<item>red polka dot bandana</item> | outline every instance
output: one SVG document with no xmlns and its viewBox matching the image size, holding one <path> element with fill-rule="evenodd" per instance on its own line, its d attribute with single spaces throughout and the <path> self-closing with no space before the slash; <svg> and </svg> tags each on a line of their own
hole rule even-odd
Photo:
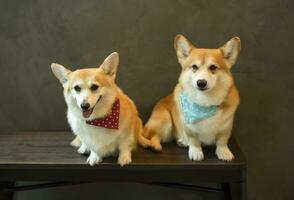
<svg viewBox="0 0 294 200">
<path fill-rule="evenodd" d="M 113 105 L 111 113 L 109 113 L 106 117 L 102 118 L 99 118 L 91 120 L 87 120 L 86 123 L 94 126 L 98 126 L 110 129 L 118 129 L 119 127 L 119 122 L 120 106 L 120 102 L 118 98 Z"/>
</svg>

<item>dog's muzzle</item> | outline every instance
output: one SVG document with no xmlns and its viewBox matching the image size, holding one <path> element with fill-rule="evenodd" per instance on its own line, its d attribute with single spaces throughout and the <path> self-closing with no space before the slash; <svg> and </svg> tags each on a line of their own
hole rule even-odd
<svg viewBox="0 0 294 200">
<path fill-rule="evenodd" d="M 204 79 L 200 79 L 197 81 L 197 85 L 198 89 L 202 91 L 207 90 L 207 81 Z"/>
<path fill-rule="evenodd" d="M 82 110 L 84 118 L 89 118 L 98 102 L 101 100 L 102 96 L 103 95 L 100 95 L 95 104 L 92 108 L 90 108 L 90 104 L 87 102 L 83 102 L 80 106 Z"/>
</svg>

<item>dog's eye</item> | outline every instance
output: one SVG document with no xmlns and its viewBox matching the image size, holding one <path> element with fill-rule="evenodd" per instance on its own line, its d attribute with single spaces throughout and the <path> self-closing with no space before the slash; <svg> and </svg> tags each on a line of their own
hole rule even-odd
<svg viewBox="0 0 294 200">
<path fill-rule="evenodd" d="M 199 70 L 198 69 L 199 67 L 195 64 L 193 65 L 192 66 L 193 71 Z"/>
<path fill-rule="evenodd" d="M 209 70 L 214 71 L 218 68 L 214 65 L 211 65 L 209 68 Z"/>
<path fill-rule="evenodd" d="M 89 88 L 93 91 L 96 91 L 97 90 L 99 86 L 95 84 L 94 84 Z"/>
<path fill-rule="evenodd" d="M 76 92 L 80 92 L 81 91 L 81 87 L 77 85 L 75 87 L 74 85 L 74 89 Z"/>
</svg>

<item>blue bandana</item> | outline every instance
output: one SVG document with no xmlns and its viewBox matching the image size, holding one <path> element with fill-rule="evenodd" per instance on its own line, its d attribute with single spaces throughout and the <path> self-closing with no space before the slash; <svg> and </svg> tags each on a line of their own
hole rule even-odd
<svg viewBox="0 0 294 200">
<path fill-rule="evenodd" d="M 196 103 L 190 101 L 183 91 L 180 91 L 180 100 L 182 108 L 182 110 L 185 122 L 188 124 L 193 124 L 191 123 L 197 122 L 203 119 L 211 117 L 216 114 L 217 110 L 217 106 L 202 106 Z"/>
</svg>

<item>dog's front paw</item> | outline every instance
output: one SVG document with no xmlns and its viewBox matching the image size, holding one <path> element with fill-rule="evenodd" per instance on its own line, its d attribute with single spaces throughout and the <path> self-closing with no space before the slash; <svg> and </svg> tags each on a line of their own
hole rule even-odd
<svg viewBox="0 0 294 200">
<path fill-rule="evenodd" d="M 226 161 L 230 161 L 234 159 L 234 156 L 230 150 L 227 146 L 225 146 L 219 147 L 219 145 L 216 149 L 216 152 L 218 159 Z"/>
<path fill-rule="evenodd" d="M 93 166 L 99 164 L 101 161 L 102 163 L 102 160 L 99 156 L 95 155 L 94 156 L 91 152 L 91 155 L 88 157 L 87 162 L 90 166 Z"/>
<path fill-rule="evenodd" d="M 204 155 L 201 149 L 202 148 L 192 147 L 194 146 L 190 147 L 189 148 L 189 153 L 188 151 L 189 159 L 192 160 L 199 161 L 204 159 Z"/>
<path fill-rule="evenodd" d="M 129 164 L 132 162 L 131 156 L 132 155 L 128 153 L 128 154 L 119 155 L 118 162 L 119 165 L 122 166 Z"/>
</svg>

